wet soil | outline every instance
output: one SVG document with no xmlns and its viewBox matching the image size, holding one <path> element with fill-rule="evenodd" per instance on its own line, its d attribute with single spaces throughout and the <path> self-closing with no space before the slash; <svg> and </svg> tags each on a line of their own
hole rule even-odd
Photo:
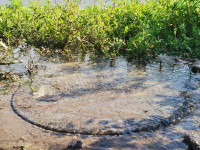
<svg viewBox="0 0 200 150">
<path fill-rule="evenodd" d="M 74 62 L 66 63 L 60 63 L 60 61 L 51 62 L 47 61 L 35 54 L 33 50 L 26 54 L 19 56 L 17 50 L 15 50 L 14 58 L 23 59 L 22 63 L 13 64 L 8 67 L 15 68 L 15 72 L 25 73 L 21 81 L 22 85 L 20 89 L 17 82 L 11 84 L 6 94 L 0 94 L 0 148 L 5 149 L 18 149 L 22 148 L 29 149 L 67 149 L 69 144 L 77 140 L 81 140 L 83 149 L 187 149 L 189 144 L 183 140 L 186 135 L 198 144 L 200 143 L 200 115 L 199 104 L 200 100 L 199 79 L 197 74 L 190 74 L 189 67 L 184 64 L 171 65 L 171 64 L 163 64 L 161 71 L 159 64 L 155 62 L 146 66 L 129 63 L 123 58 L 117 58 L 114 66 L 110 66 L 109 60 L 98 61 L 91 61 L 88 56 L 83 62 L 78 60 Z M 39 65 L 39 69 L 31 79 L 27 76 L 25 67 L 30 57 L 34 57 L 35 61 Z M 2 90 L 5 83 L 1 82 L 0 86 Z M 26 82 L 28 80 L 32 80 L 31 85 Z M 59 131 L 65 133 L 54 132 Z M 7 69 L 2 67 L 2 70 Z"/>
</svg>

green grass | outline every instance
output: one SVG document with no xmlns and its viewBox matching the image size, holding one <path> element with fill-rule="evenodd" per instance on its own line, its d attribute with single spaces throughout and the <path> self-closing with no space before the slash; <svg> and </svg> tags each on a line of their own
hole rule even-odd
<svg viewBox="0 0 200 150">
<path fill-rule="evenodd" d="M 182 56 L 191 58 L 200 58 L 200 0 L 148 0 L 146 4 L 136 0 L 113 0 L 113 4 L 109 4 L 105 5 L 103 2 L 98 5 L 87 6 L 83 9 L 80 9 L 78 0 L 71 1 L 67 0 L 66 4 L 53 4 L 49 2 L 46 4 L 41 4 L 38 2 L 33 2 L 26 6 L 23 6 L 21 0 L 11 0 L 11 4 L 6 6 L 0 6 L 0 38 L 1 38 L 10 45 L 17 44 L 19 40 L 35 46 L 38 48 L 45 47 L 49 48 L 52 53 L 58 48 L 62 54 L 70 57 L 71 54 L 84 54 L 85 52 L 89 52 L 95 56 L 99 56 L 114 57 L 118 55 L 125 55 L 130 59 L 135 59 L 139 61 L 150 59 L 161 53 L 165 53 L 171 55 Z M 38 50 L 45 52 L 44 48 Z"/>
</svg>

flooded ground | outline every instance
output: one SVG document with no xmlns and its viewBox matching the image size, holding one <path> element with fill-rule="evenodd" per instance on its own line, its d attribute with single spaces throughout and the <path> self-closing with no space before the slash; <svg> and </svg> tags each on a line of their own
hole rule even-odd
<svg viewBox="0 0 200 150">
<path fill-rule="evenodd" d="M 77 140 L 82 142 L 82 149 L 186 149 L 191 148 L 190 142 L 200 143 L 200 112 L 199 108 L 200 96 L 199 82 L 200 78 L 198 74 L 192 74 L 187 64 L 180 63 L 176 64 L 164 63 L 161 69 L 159 63 L 155 61 L 150 64 L 145 65 L 141 65 L 128 62 L 122 57 L 118 57 L 115 61 L 100 59 L 92 60 L 88 55 L 81 59 L 78 58 L 71 62 L 61 61 L 59 56 L 48 59 L 35 53 L 34 48 L 27 51 L 22 48 L 17 48 L 9 58 L 16 62 L 7 66 L 1 64 L 1 72 L 9 71 L 13 70 L 12 74 L 20 75 L 18 81 L 9 85 L 2 81 L 0 85 L 1 90 L 0 101 L 0 148 L 5 149 L 67 149 L 70 144 Z M 183 141 L 185 135 L 188 135 L 191 139 L 189 143 Z M 30 74 L 28 72 L 28 62 L 30 67 L 35 70 Z M 18 86 L 20 81 L 21 87 Z M 192 148 L 199 148 L 194 146 Z"/>
</svg>

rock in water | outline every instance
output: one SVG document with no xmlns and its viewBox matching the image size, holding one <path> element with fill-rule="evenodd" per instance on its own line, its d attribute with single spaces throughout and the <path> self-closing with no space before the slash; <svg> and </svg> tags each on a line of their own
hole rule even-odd
<svg viewBox="0 0 200 150">
<path fill-rule="evenodd" d="M 196 141 L 189 136 L 190 135 L 185 135 L 183 138 L 183 143 L 184 141 L 187 145 L 188 143 L 188 149 L 191 150 L 200 150 L 200 146 L 198 142 L 197 144 L 197 141 Z"/>
<path fill-rule="evenodd" d="M 79 141 L 76 140 L 72 140 L 74 141 L 71 141 L 67 148 L 70 149 L 81 149 L 82 147 L 82 142 L 78 140 Z"/>
<path fill-rule="evenodd" d="M 195 61 L 193 65 L 191 67 L 191 71 L 195 73 L 200 73 L 200 60 L 196 61 Z"/>
<path fill-rule="evenodd" d="M 55 89 L 50 85 L 41 85 L 41 86 L 38 91 L 39 92 L 34 93 L 34 97 L 37 98 L 43 97 L 46 96 L 55 94 Z"/>
</svg>

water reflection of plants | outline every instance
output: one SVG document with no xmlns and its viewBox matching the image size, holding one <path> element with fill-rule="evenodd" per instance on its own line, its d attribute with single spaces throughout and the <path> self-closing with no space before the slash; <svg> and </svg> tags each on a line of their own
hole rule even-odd
<svg viewBox="0 0 200 150">
<path fill-rule="evenodd" d="M 199 42 L 200 38 L 200 4 L 198 0 L 173 0 L 169 1 L 153 0 L 148 0 L 147 4 L 134 0 L 127 0 L 115 1 L 111 4 L 107 4 L 101 3 L 97 5 L 88 6 L 83 9 L 79 9 L 79 0 L 67 1 L 66 4 L 53 4 L 47 1 L 47 4 L 42 4 L 38 2 L 32 2 L 27 6 L 23 6 L 21 0 L 11 0 L 11 5 L 0 6 L 0 37 L 10 45 L 25 42 L 34 45 L 39 48 L 46 47 L 40 50 L 45 52 L 45 48 L 50 48 L 51 50 L 60 49 L 62 54 L 69 57 L 71 54 L 84 53 L 89 50 L 94 55 L 101 55 L 114 58 L 116 56 L 122 54 L 127 55 L 130 59 L 135 58 L 139 61 L 143 58 L 148 59 L 154 57 L 160 53 L 166 53 L 174 55 L 181 55 L 187 57 L 200 57 L 200 46 Z"/>
</svg>

